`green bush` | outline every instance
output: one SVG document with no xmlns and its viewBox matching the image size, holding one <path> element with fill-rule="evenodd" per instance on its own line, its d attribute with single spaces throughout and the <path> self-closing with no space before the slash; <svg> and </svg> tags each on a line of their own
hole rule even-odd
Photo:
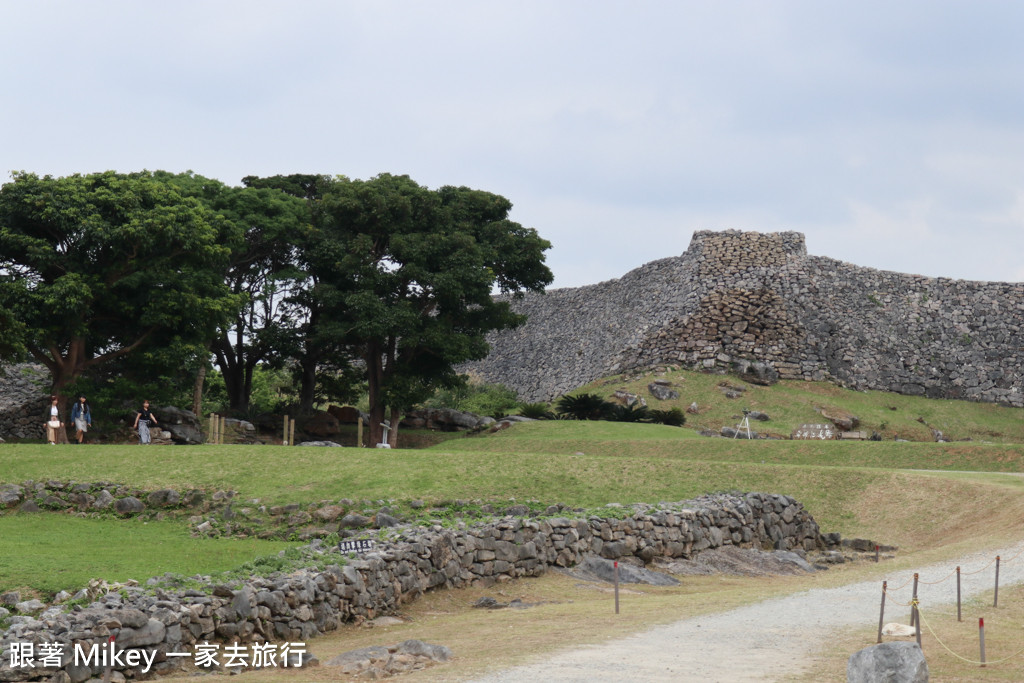
<svg viewBox="0 0 1024 683">
<path fill-rule="evenodd" d="M 638 402 L 630 406 L 624 405 L 613 405 L 612 409 L 608 418 L 610 420 L 620 422 L 647 422 L 651 421 L 650 411 L 647 406 L 640 405 Z"/>
<path fill-rule="evenodd" d="M 585 420 L 606 420 L 610 418 L 615 408 L 615 404 L 610 403 L 597 394 L 584 393 L 576 395 L 569 395 L 561 397 L 557 404 L 557 412 L 568 419 Z"/>
<path fill-rule="evenodd" d="M 550 410 L 548 404 L 540 402 L 528 403 L 520 405 L 518 410 L 518 414 L 523 417 L 540 420 L 543 419 L 553 419 L 554 415 Z"/>
<path fill-rule="evenodd" d="M 686 421 L 684 412 L 679 407 L 674 407 L 668 410 L 654 410 L 650 411 L 650 417 L 652 422 L 672 426 L 682 427 Z"/>
<path fill-rule="evenodd" d="M 519 405 L 518 395 L 511 389 L 501 384 L 493 384 L 471 380 L 464 376 L 462 383 L 452 388 L 437 390 L 432 397 L 423 403 L 423 408 L 446 408 L 493 417 L 499 419 L 516 410 Z"/>
</svg>

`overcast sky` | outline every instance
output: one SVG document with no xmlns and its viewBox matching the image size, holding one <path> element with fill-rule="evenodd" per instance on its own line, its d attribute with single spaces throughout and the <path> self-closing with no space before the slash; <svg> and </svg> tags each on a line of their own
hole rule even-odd
<svg viewBox="0 0 1024 683">
<path fill-rule="evenodd" d="M 189 170 L 237 186 L 243 176 L 307 172 L 367 178 L 382 172 L 404 174 L 429 187 L 464 185 L 503 194 L 514 203 L 513 218 L 553 242 L 547 257 L 558 287 L 577 286 L 620 276 L 646 262 L 684 252 L 695 229 L 805 232 L 809 252 L 865 266 L 933 276 L 1006 281 L 1024 281 L 1024 2 L 866 1 L 487 1 L 451 2 L 204 0 L 200 1 L 0 0 L 0 173 L 23 170 L 60 176 L 106 170 Z"/>
</svg>

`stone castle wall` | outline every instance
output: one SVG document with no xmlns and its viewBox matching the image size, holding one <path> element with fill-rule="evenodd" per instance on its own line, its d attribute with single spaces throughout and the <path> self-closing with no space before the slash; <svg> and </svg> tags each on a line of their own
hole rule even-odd
<svg viewBox="0 0 1024 683">
<path fill-rule="evenodd" d="M 47 371 L 43 366 L 34 364 L 20 364 L 0 368 L 0 438 L 45 439 L 43 420 L 46 408 L 49 404 L 48 390 L 49 378 Z"/>
<path fill-rule="evenodd" d="M 615 280 L 573 289 L 559 289 L 515 301 L 512 307 L 530 317 L 522 328 L 492 335 L 490 357 L 464 367 L 488 381 L 501 382 L 518 391 L 523 400 L 549 400 L 600 377 L 666 364 L 725 371 L 744 361 L 762 361 L 776 370 L 783 379 L 828 380 L 856 389 L 874 389 L 939 398 L 954 398 L 1024 406 L 1024 283 L 979 282 L 927 277 L 871 269 L 807 254 L 803 235 L 795 232 L 769 233 L 700 231 L 682 256 L 651 262 Z"/>
</svg>

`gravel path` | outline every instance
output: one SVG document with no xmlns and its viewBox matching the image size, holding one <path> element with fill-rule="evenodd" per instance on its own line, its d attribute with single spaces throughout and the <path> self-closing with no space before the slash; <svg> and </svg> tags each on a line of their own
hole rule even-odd
<svg viewBox="0 0 1024 683">
<path fill-rule="evenodd" d="M 477 679 L 475 683 L 511 683 L 529 681 L 589 683 L 596 680 L 630 682 L 693 681 L 721 683 L 785 681 L 806 669 L 814 653 L 821 650 L 833 632 L 846 627 L 877 627 L 882 579 L 830 589 L 814 589 L 717 614 L 688 619 L 610 642 L 558 653 L 539 662 L 502 671 Z M 886 577 L 890 590 L 884 622 L 909 623 L 909 608 L 893 605 L 893 601 L 909 604 L 912 588 L 910 584 L 915 570 L 920 575 L 919 597 L 925 622 L 929 619 L 929 610 L 942 605 L 945 612 L 956 599 L 956 576 L 941 581 L 961 566 L 963 598 L 994 588 L 994 557 L 1001 556 L 1000 586 L 1024 582 L 1024 541 L 1015 546 L 979 553 Z M 926 581 L 942 583 L 925 586 Z"/>
</svg>

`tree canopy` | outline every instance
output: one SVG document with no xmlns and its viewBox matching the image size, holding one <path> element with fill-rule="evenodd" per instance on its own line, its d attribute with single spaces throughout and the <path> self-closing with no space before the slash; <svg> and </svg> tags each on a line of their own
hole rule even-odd
<svg viewBox="0 0 1024 683">
<path fill-rule="evenodd" d="M 315 293 L 331 323 L 330 332 L 356 351 L 365 366 L 369 392 L 371 438 L 380 439 L 385 416 L 395 424 L 400 411 L 425 398 L 436 387 L 457 383 L 456 364 L 485 357 L 487 352 L 486 333 L 519 325 L 525 318 L 512 312 L 508 301 L 492 297 L 493 288 L 506 293 L 541 289 L 553 280 L 542 253 L 551 246 L 534 231 L 507 219 L 512 203 L 499 195 L 463 187 L 444 187 L 434 191 L 419 185 L 406 176 L 383 174 L 367 181 L 338 178 L 324 190 L 316 236 L 304 255 L 309 269 L 317 281 Z"/>
<path fill-rule="evenodd" d="M 511 310 L 509 298 L 492 296 L 542 290 L 553 278 L 543 259 L 549 243 L 509 218 L 512 203 L 500 195 L 460 186 L 429 189 L 402 175 L 383 174 L 365 181 L 317 174 L 245 178 L 240 188 L 196 175 L 145 171 L 127 174 L 109 172 L 58 178 L 18 172 L 0 191 L 0 357 L 30 356 L 51 370 L 53 392 L 59 396 L 82 377 L 155 371 L 200 388 L 211 357 L 220 368 L 231 409 L 242 412 L 247 409 L 255 368 L 289 368 L 301 383 L 301 407 L 310 408 L 318 397 L 342 397 L 361 374 L 369 388 L 371 438 L 379 441 L 385 417 L 395 424 L 402 411 L 425 399 L 436 389 L 460 384 L 456 365 L 488 354 L 487 333 L 517 326 L 525 319 Z"/>
<path fill-rule="evenodd" d="M 109 172 L 56 178 L 20 172 L 0 188 L 0 316 L 6 333 L 0 339 L 0 353 L 27 352 L 51 371 L 53 392 L 61 397 L 66 386 L 91 368 L 133 352 L 158 337 L 173 338 L 178 346 L 202 343 L 239 308 L 242 298 L 231 293 L 223 278 L 232 247 L 242 238 L 235 226 L 206 208 L 197 198 L 183 196 L 174 186 L 148 172 L 126 174 Z"/>
</svg>

